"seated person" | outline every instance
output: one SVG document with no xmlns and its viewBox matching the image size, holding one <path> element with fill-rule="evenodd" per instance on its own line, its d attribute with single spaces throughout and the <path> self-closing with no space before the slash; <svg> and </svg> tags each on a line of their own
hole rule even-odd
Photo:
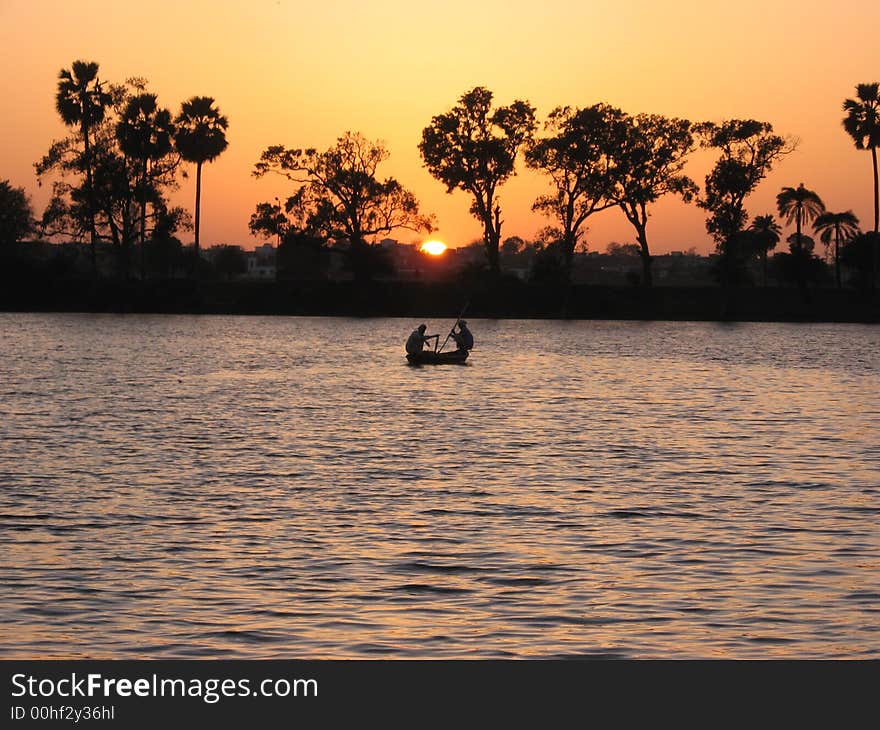
<svg viewBox="0 0 880 730">
<path fill-rule="evenodd" d="M 460 351 L 468 351 L 474 348 L 474 338 L 467 326 L 467 322 L 463 320 L 459 320 L 457 324 L 458 328 L 458 332 L 453 328 L 452 336 L 457 345 L 457 349 Z"/>
<path fill-rule="evenodd" d="M 422 324 L 410 334 L 406 342 L 405 346 L 407 354 L 414 355 L 422 353 L 425 343 L 432 339 L 439 339 L 439 335 L 424 335 L 427 328 L 425 324 Z"/>
</svg>

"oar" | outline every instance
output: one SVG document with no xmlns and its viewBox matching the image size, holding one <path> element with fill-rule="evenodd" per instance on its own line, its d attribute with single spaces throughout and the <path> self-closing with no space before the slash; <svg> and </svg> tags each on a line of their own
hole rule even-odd
<svg viewBox="0 0 880 730">
<path fill-rule="evenodd" d="M 452 335 L 456 326 L 457 326 L 462 317 L 467 309 L 469 305 L 469 300 L 467 301 L 457 318 L 455 323 L 444 341 L 443 345 L 435 352 L 442 352 L 443 349 Z"/>
</svg>

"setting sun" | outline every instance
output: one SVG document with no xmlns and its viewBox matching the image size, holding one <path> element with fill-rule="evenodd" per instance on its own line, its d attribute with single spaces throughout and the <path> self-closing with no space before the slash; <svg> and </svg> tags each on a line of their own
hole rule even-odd
<svg viewBox="0 0 880 730">
<path fill-rule="evenodd" d="M 446 251 L 447 247 L 443 242 L 435 240 L 425 242 L 422 246 L 420 250 L 431 255 L 438 256 L 442 254 Z"/>
</svg>

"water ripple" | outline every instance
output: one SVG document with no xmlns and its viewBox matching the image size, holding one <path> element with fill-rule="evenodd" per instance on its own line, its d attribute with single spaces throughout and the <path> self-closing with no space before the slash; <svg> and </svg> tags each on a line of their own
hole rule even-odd
<svg viewBox="0 0 880 730">
<path fill-rule="evenodd" d="M 291 318 L 0 314 L 0 583 L 0 656 L 5 658 L 706 657 L 877 657 L 880 652 L 880 532 L 877 528 L 880 462 L 880 329 L 857 325 L 478 321 L 471 324 L 479 341 L 467 368 L 408 368 L 401 354 L 401 340 L 413 325 L 407 321 Z"/>
</svg>

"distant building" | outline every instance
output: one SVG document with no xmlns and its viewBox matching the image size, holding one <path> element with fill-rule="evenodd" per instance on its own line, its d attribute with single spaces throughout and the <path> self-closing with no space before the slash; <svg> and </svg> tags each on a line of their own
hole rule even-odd
<svg viewBox="0 0 880 730">
<path fill-rule="evenodd" d="M 239 252 L 244 262 L 244 272 L 230 275 L 233 279 L 272 280 L 276 279 L 276 249 L 270 242 L 256 247 L 253 251 L 246 251 L 240 245 L 222 244 L 217 244 L 205 249 L 201 249 L 200 254 L 203 259 L 216 266 L 222 253 L 232 249 Z"/>
<path fill-rule="evenodd" d="M 252 279 L 275 279 L 277 274 L 277 250 L 271 243 L 266 243 L 250 251 L 246 252 L 247 271 L 245 277 Z"/>
</svg>

